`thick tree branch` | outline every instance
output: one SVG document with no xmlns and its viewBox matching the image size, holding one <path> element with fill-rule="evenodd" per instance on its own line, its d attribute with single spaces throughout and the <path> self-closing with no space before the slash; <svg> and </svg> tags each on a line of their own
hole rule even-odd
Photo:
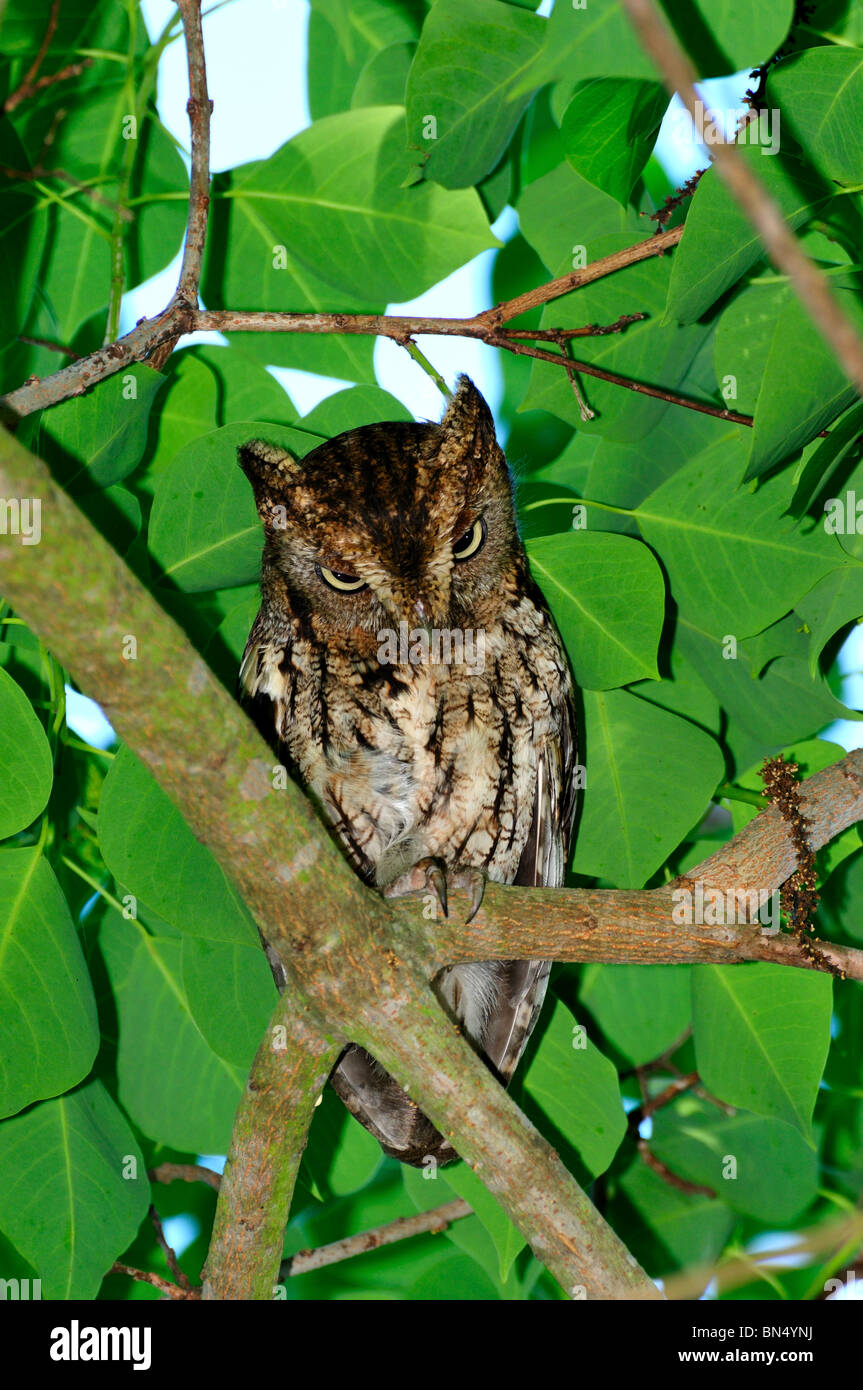
<svg viewBox="0 0 863 1390">
<path fill-rule="evenodd" d="M 310 1016 L 293 991 L 282 995 L 260 1046 L 236 1114 L 228 1157 L 220 1186 L 213 1231 L 204 1274 L 203 1298 L 226 1300 L 272 1300 L 278 1277 L 292 1195 L 314 1108 L 344 1041 L 324 1038 L 321 1022 Z"/>
<path fill-rule="evenodd" d="M 831 291 L 827 279 L 801 249 L 796 238 L 785 222 L 780 208 L 745 162 L 734 144 L 718 139 L 710 145 L 718 176 L 723 180 L 762 240 L 772 262 L 789 277 L 795 291 L 817 330 L 830 348 L 850 381 L 863 393 L 863 343 Z M 622 0 L 634 28 L 671 94 L 677 93 L 694 119 L 698 120 L 700 101 L 695 87 L 696 73 L 679 42 L 653 0 Z"/>
</svg>

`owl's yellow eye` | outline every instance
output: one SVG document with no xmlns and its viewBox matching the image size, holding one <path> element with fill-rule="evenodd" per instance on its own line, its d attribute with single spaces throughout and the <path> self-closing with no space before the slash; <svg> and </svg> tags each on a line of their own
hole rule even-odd
<svg viewBox="0 0 863 1390">
<path fill-rule="evenodd" d="M 484 517 L 479 517 L 471 527 L 453 546 L 453 557 L 458 562 L 462 562 L 474 556 L 482 547 L 486 539 L 487 529 Z"/>
<path fill-rule="evenodd" d="M 335 571 L 321 565 L 317 565 L 316 569 L 319 576 L 329 587 L 339 592 L 357 592 L 366 587 L 366 582 L 360 578 L 347 573 Z"/>
</svg>

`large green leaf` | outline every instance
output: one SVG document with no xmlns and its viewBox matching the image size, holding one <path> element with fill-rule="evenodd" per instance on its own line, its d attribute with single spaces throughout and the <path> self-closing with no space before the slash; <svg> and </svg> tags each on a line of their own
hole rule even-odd
<svg viewBox="0 0 863 1390">
<path fill-rule="evenodd" d="M 621 888 L 640 888 L 704 814 L 723 773 L 723 759 L 716 741 L 696 726 L 625 691 L 584 692 L 586 789 L 573 866 L 577 873 L 600 876 Z M 685 779 L 680 776 L 681 767 L 688 769 Z"/>
<path fill-rule="evenodd" d="M 731 635 L 741 638 L 757 633 L 778 619 L 825 574 L 850 562 L 835 537 L 826 534 L 823 527 L 802 529 L 787 514 L 789 482 L 782 476 L 764 481 L 754 494 L 737 486 L 746 442 L 739 427 L 722 426 L 714 443 L 674 474 L 639 506 L 635 514 L 644 538 L 661 557 L 669 579 L 672 594 L 686 620 L 719 638 Z"/>
<path fill-rule="evenodd" d="M 181 942 L 149 933 L 141 924 L 125 920 L 113 910 L 106 913 L 100 928 L 99 942 L 115 999 L 119 1031 L 117 1069 L 120 1102 L 139 1129 L 155 1141 L 182 1150 L 203 1153 L 226 1153 L 234 1114 L 242 1089 L 246 1070 L 218 1055 L 210 1046 L 196 1023 L 183 982 Z"/>
<path fill-rule="evenodd" d="M 811 440 L 857 398 L 857 393 L 837 362 L 833 351 L 813 327 L 811 319 L 796 298 L 792 298 L 776 319 L 754 416 L 751 445 L 745 480 L 758 476 Z M 840 307 L 859 330 L 863 325 L 863 305 L 858 295 L 847 288 L 838 288 L 834 293 Z"/>
<path fill-rule="evenodd" d="M 815 1198 L 818 1181 L 817 1155 L 797 1130 L 789 1124 L 743 1111 L 729 1116 L 696 1097 L 684 1097 L 674 1107 L 657 1111 L 649 1147 L 673 1172 L 690 1181 L 713 1188 L 721 1200 L 733 1210 L 766 1222 L 781 1224 L 795 1220 Z"/>
<path fill-rule="evenodd" d="M 3 771 L 0 787 L 0 839 L 4 839 L 26 828 L 43 810 L 50 794 L 53 780 L 53 761 L 50 745 L 30 702 L 21 688 L 5 670 L 0 669 L 0 767 Z"/>
<path fill-rule="evenodd" d="M 811 48 L 786 58 L 770 70 L 767 87 L 767 103 L 780 105 L 783 123 L 825 177 L 841 184 L 859 184 L 863 178 L 863 132 L 858 116 L 863 100 L 863 54 L 856 48 L 828 45 Z"/>
<path fill-rule="evenodd" d="M 309 108 L 313 121 L 357 105 L 385 104 L 379 101 L 359 103 L 353 100 L 357 87 L 375 59 L 390 51 L 391 46 L 404 47 L 418 38 L 426 8 L 425 0 L 401 0 L 394 6 L 390 0 L 313 0 L 309 17 L 307 77 Z M 403 98 L 404 86 L 395 99 L 400 103 Z"/>
<path fill-rule="evenodd" d="M 259 937 L 250 916 L 213 855 L 198 841 L 176 808 L 144 766 L 124 745 L 114 759 L 103 789 L 98 818 L 99 844 L 104 860 L 119 884 L 179 930 L 222 943 L 255 944 Z"/>
<path fill-rule="evenodd" d="M 306 312 L 381 312 L 385 306 L 384 300 L 375 300 L 361 291 L 356 295 L 328 284 L 301 262 L 293 248 L 260 217 L 254 201 L 237 191 L 264 165 L 261 160 L 215 176 L 212 185 L 209 228 L 203 263 L 202 294 L 208 306 L 231 308 L 239 304 L 275 311 Z M 227 338 L 258 364 L 297 368 L 343 379 L 364 382 L 375 382 L 373 362 L 374 339 L 369 335 L 345 334 L 230 333 Z M 261 185 L 266 191 L 266 175 Z"/>
<path fill-rule="evenodd" d="M 528 185 L 519 198 L 518 209 L 521 232 L 553 275 L 565 274 L 575 268 L 574 254 L 582 247 L 587 263 L 600 258 L 608 234 L 626 233 L 629 245 L 644 237 L 644 227 L 632 209 L 624 208 L 608 193 L 593 185 L 567 164 L 560 164 Z M 563 301 L 557 299 L 552 307 L 557 309 Z"/>
<path fill-rule="evenodd" d="M 745 646 L 738 644 L 736 657 L 730 657 L 728 644 L 679 617 L 676 632 L 680 652 L 724 710 L 722 738 L 738 771 L 743 771 L 753 763 L 837 719 L 857 719 L 861 717 L 837 701 L 820 675 L 813 679 L 806 660 L 785 655 L 772 660 L 758 679 Z M 639 687 L 645 698 L 659 698 L 663 688 L 652 685 Z"/>
<path fill-rule="evenodd" d="M 594 1177 L 608 1168 L 626 1132 L 626 1123 L 616 1069 L 587 1037 L 584 1047 L 576 1019 L 562 1001 L 555 1000 L 547 1023 L 543 1025 L 541 1041 L 520 1079 L 523 1089 L 559 1134 L 575 1149 L 586 1168 Z"/>
<path fill-rule="evenodd" d="M 532 571 L 544 593 L 566 644 L 577 684 L 590 689 L 608 689 L 642 678 L 659 676 L 655 658 L 665 613 L 665 591 L 661 571 L 649 549 L 638 541 L 608 532 L 591 532 L 582 530 L 535 538 L 527 545 Z"/>
<path fill-rule="evenodd" d="M 833 982 L 829 975 L 766 963 L 729 966 L 699 965 L 693 969 L 693 1026 L 698 1071 L 706 1087 L 725 1102 L 792 1124 L 810 1141 L 812 1113 L 829 1046 Z"/>
<path fill-rule="evenodd" d="M 277 999 L 277 993 L 265 954 L 260 948 L 231 942 L 226 943 L 187 936 L 182 941 L 182 978 L 187 1000 L 196 1024 L 213 1051 L 245 1072 L 249 1070 Z"/>
<path fill-rule="evenodd" d="M 727 406 L 735 411 L 750 414 L 754 413 L 778 317 L 794 296 L 786 277 L 766 275 L 754 280 L 732 298 L 720 315 L 714 340 L 714 362 L 716 378 Z"/>
<path fill-rule="evenodd" d="M 132 1130 L 100 1081 L 96 1080 L 59 1098 L 44 1101 L 0 1125 L 0 1227 L 42 1279 L 42 1296 L 50 1300 L 94 1299 L 113 1261 L 131 1244 L 146 1213 L 151 1195 L 144 1161 Z"/>
<path fill-rule="evenodd" d="M 626 208 L 634 186 L 650 156 L 669 98 L 659 82 L 596 78 L 578 85 L 563 117 L 561 128 L 567 160 L 585 179 L 608 193 Z"/>
<path fill-rule="evenodd" d="M 126 369 L 102 381 L 85 394 L 60 403 L 43 414 L 41 425 L 44 437 L 41 450 L 49 460 L 60 458 L 68 471 L 67 482 L 80 481 L 83 475 L 102 488 L 113 484 L 130 474 L 141 458 L 146 444 L 149 414 L 157 393 L 164 384 L 164 376 L 146 365 L 130 364 Z"/>
<path fill-rule="evenodd" d="M 269 300 L 279 295 L 279 246 L 285 246 L 289 263 L 343 294 L 361 297 L 373 305 L 413 298 L 481 252 L 495 245 L 478 197 L 473 190 L 448 191 L 427 182 L 405 189 L 404 111 L 396 107 L 372 107 L 340 113 L 315 122 L 226 191 L 257 234 L 250 244 L 228 244 L 228 282 L 234 259 L 253 257 L 252 264 L 241 268 L 259 284 L 269 279 L 274 289 L 258 307 L 276 307 Z"/>
<path fill-rule="evenodd" d="M 641 1161 L 632 1164 L 620 1180 L 619 1190 L 633 1207 L 635 1215 L 627 1221 L 623 1215 L 615 1219 L 616 1229 L 648 1271 L 656 1277 L 675 1269 L 712 1265 L 719 1256 L 735 1224 L 734 1216 L 723 1203 L 701 1194 L 693 1194 L 676 1188 Z"/>
<path fill-rule="evenodd" d="M 2 1020 L 2 1052 L 0 1056 L 0 1115 L 12 1114 L 35 1101 L 61 1093 L 82 1080 L 90 1070 L 98 1050 L 99 1034 L 93 989 L 69 909 L 52 869 L 36 847 L 0 850 L 0 1016 Z"/>
<path fill-rule="evenodd" d="M 575 6 L 567 0 L 557 0 L 548 24 L 543 50 L 523 81 L 525 88 L 559 78 L 583 78 L 595 76 L 654 78 L 656 70 L 619 0 L 588 0 Z M 732 0 L 663 0 L 663 7 L 681 42 L 688 50 L 701 77 L 724 75 L 769 59 L 787 35 L 793 13 L 793 0 L 776 0 L 747 8 Z"/>
<path fill-rule="evenodd" d="M 584 968 L 578 998 L 590 1010 L 611 1043 L 636 1066 L 642 1066 L 659 1056 L 679 1038 L 689 1024 L 691 1013 L 689 966 L 662 966 L 591 964 Z"/>
<path fill-rule="evenodd" d="M 451 189 L 474 185 L 496 166 L 507 147 L 528 100 L 529 91 L 514 99 L 513 90 L 540 50 L 547 26 L 539 17 L 498 0 L 437 0 L 426 19 L 408 79 L 406 98 L 409 144 L 423 153 L 423 175 Z M 434 122 L 434 134 L 429 134 L 430 117 Z"/>
</svg>

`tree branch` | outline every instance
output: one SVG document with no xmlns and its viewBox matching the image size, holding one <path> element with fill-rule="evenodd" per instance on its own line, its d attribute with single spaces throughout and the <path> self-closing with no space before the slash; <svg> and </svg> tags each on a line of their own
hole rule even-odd
<svg viewBox="0 0 863 1390">
<path fill-rule="evenodd" d="M 293 991 L 282 995 L 260 1046 L 235 1117 L 229 1153 L 220 1186 L 213 1231 L 203 1278 L 203 1299 L 271 1300 L 279 1271 L 294 1184 L 316 1104 L 345 1040 L 324 1039 L 320 1021 L 313 1018 Z"/>
<path fill-rule="evenodd" d="M 441 1233 L 456 1221 L 473 1214 L 473 1210 L 467 1202 L 459 1198 L 435 1208 L 404 1217 L 378 1227 L 314 1249 L 302 1250 L 284 1261 L 279 1272 L 279 1280 L 297 1276 L 424 1233 Z"/>
<path fill-rule="evenodd" d="M 816 329 L 833 352 L 849 380 L 863 393 L 863 344 L 831 291 L 827 280 L 801 249 L 795 236 L 786 224 L 780 208 L 745 162 L 735 144 L 717 138 L 710 146 L 718 177 L 723 180 L 760 237 L 773 263 L 787 275 Z M 652 0 L 622 0 L 634 28 L 671 94 L 678 94 L 693 118 L 698 120 L 700 99 L 695 88 L 696 73 L 678 40 Z"/>
<path fill-rule="evenodd" d="M 143 320 L 129 334 L 41 380 L 31 381 L 0 398 L 6 420 L 20 418 L 84 392 L 95 384 L 135 362 L 148 360 L 159 366 L 179 337 L 198 330 L 277 332 L 320 334 L 344 333 L 388 337 L 402 344 L 416 334 L 476 338 L 516 352 L 524 349 L 508 336 L 502 325 L 514 317 L 651 256 L 663 254 L 680 240 L 682 226 L 658 234 L 467 319 L 414 317 L 367 314 L 281 313 L 266 311 L 197 310 L 197 276 L 200 272 L 201 245 L 209 201 L 202 168 L 194 169 L 183 267 L 178 288 L 170 303 L 159 315 Z M 632 389 L 646 391 L 690 408 L 703 408 L 694 403 L 605 372 L 588 364 L 576 364 L 579 369 Z M 194 130 L 208 125 L 208 112 L 197 98 L 190 110 Z M 727 412 L 716 409 L 716 413 L 731 419 Z M 551 361 L 564 361 L 551 354 Z M 532 336 L 528 329 L 520 336 Z"/>
</svg>

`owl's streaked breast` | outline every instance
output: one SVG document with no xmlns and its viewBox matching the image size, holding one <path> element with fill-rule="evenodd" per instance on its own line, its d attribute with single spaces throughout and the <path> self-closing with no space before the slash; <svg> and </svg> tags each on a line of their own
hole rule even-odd
<svg viewBox="0 0 863 1390">
<path fill-rule="evenodd" d="M 241 677 L 249 694 L 266 696 L 272 703 L 274 730 L 285 746 L 302 780 L 320 801 L 361 874 L 382 887 L 420 859 L 434 856 L 453 866 L 482 868 L 494 881 L 512 882 L 528 836 L 535 800 L 537 751 L 548 739 L 560 739 L 562 710 L 569 695 L 569 676 L 557 633 L 529 596 L 523 594 L 483 637 L 483 670 L 464 663 L 383 665 L 323 647 L 294 629 L 284 640 L 251 641 Z"/>
</svg>

